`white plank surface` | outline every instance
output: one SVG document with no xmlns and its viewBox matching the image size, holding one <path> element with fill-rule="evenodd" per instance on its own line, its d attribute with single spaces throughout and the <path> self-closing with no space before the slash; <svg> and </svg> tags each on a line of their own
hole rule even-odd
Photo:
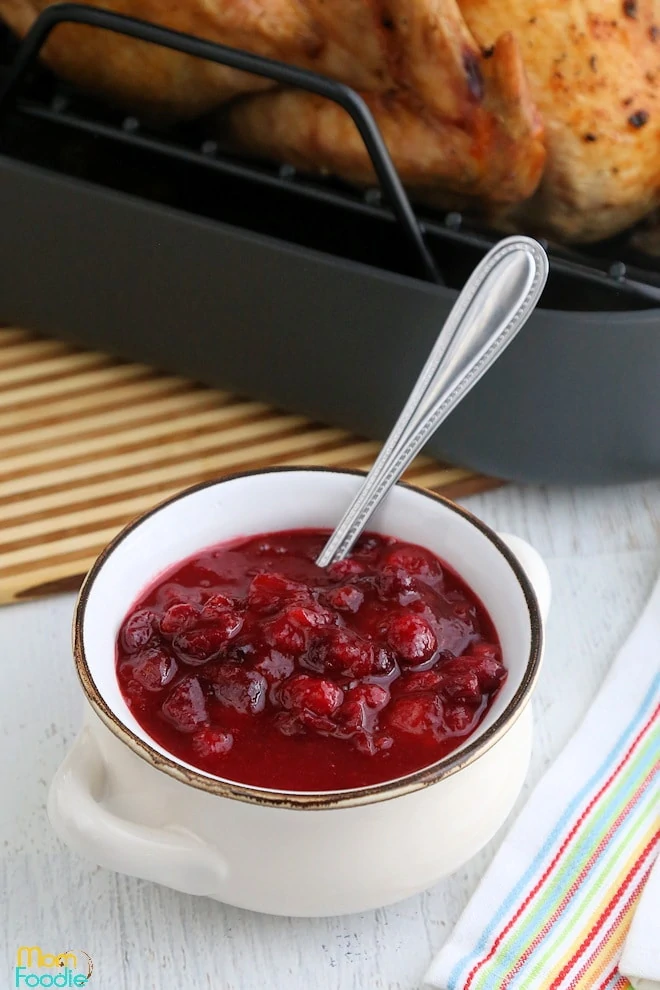
<svg viewBox="0 0 660 990">
<path fill-rule="evenodd" d="M 76 732 L 82 704 L 70 657 L 69 628 L 74 597 L 67 596 L 0 609 L 1 670 L 0 715 L 0 987 L 13 985 L 12 969 L 17 946 L 40 944 L 46 951 L 85 948 L 95 960 L 93 986 L 110 990 L 173 990 L 186 987 L 219 990 L 409 990 L 417 986 L 429 960 L 447 936 L 493 854 L 501 836 L 457 874 L 422 895 L 385 910 L 338 919 L 300 920 L 259 916 L 110 873 L 84 863 L 59 843 L 49 828 L 44 808 L 48 782 Z M 526 793 L 567 740 L 644 603 L 660 566 L 660 482 L 623 487 L 577 490 L 509 487 L 467 500 L 469 507 L 493 526 L 525 537 L 544 554 L 555 586 L 545 666 L 535 699 L 538 733 Z"/>
</svg>

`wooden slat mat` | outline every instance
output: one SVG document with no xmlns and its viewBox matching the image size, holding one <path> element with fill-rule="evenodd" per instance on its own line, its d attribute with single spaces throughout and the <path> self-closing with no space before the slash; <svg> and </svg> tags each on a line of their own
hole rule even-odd
<svg viewBox="0 0 660 990">
<path fill-rule="evenodd" d="M 61 342 L 41 338 L 21 329 L 0 328 L 0 603 L 76 588 L 97 554 L 127 521 L 188 485 L 240 470 L 279 464 L 369 467 L 379 446 L 351 435 L 343 430 L 313 423 L 301 416 L 277 411 L 260 402 L 250 401 L 139 365 L 80 350 Z M 410 481 L 454 496 L 494 486 L 498 482 L 421 457 L 406 475 Z"/>
</svg>

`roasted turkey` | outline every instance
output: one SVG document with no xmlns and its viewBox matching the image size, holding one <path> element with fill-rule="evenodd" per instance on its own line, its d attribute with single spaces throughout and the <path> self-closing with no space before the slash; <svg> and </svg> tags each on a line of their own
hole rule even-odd
<svg viewBox="0 0 660 990">
<path fill-rule="evenodd" d="M 101 6 L 322 72 L 358 89 L 373 112 L 403 180 L 417 198 L 443 205 L 478 210 L 503 228 L 521 228 L 570 241 L 596 241 L 628 227 L 660 205 L 660 0 L 353 0 L 186 0 L 178 3 L 155 0 L 106 0 Z M 56 29 L 43 55 L 54 71 L 133 109 L 174 117 L 199 116 L 222 106 L 221 125 L 242 148 L 308 169 L 328 171 L 360 184 L 374 181 L 368 158 L 350 118 L 339 108 L 310 94 L 277 88 L 261 79 L 96 29 L 66 25 Z M 0 15 L 22 36 L 50 0 L 0 0 Z"/>
<path fill-rule="evenodd" d="M 492 45 L 504 27 L 513 33 L 524 62 L 534 100 L 544 121 L 547 158 L 542 181 L 532 201 L 522 204 L 516 215 L 531 229 L 537 227 L 566 240 L 594 241 L 618 232 L 639 220 L 660 202 L 660 0 L 461 0 L 461 10 L 471 31 L 481 46 Z"/>
</svg>

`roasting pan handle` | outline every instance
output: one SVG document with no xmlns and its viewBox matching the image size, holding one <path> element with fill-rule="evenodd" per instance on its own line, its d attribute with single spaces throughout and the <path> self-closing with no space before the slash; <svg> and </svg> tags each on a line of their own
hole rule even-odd
<svg viewBox="0 0 660 990">
<path fill-rule="evenodd" d="M 135 38 L 256 75 L 268 78 L 285 85 L 305 90 L 326 98 L 341 106 L 351 117 L 363 140 L 382 189 L 407 239 L 417 256 L 420 272 L 427 281 L 442 284 L 435 262 L 424 240 L 423 233 L 376 123 L 363 99 L 350 87 L 313 72 L 153 24 L 143 20 L 80 4 L 62 3 L 44 9 L 22 42 L 0 94 L 0 123 L 4 118 L 16 97 L 23 81 L 53 29 L 61 23 L 78 23 L 96 27 Z"/>
</svg>

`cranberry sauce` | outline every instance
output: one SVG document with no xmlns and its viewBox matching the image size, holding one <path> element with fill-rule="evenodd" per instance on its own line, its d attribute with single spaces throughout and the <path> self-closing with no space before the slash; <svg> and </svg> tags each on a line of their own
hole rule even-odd
<svg viewBox="0 0 660 990">
<path fill-rule="evenodd" d="M 213 774 L 247 784 L 291 790 L 330 790 L 364 786 L 393 779 L 431 764 L 458 746 L 478 725 L 506 676 L 496 632 L 484 607 L 461 579 L 428 550 L 374 534 L 362 536 L 349 558 L 321 571 L 314 562 L 329 532 L 303 530 L 274 533 L 212 547 L 171 569 L 144 593 L 123 622 L 117 645 L 117 675 L 126 703 L 148 734 L 175 756 Z"/>
</svg>

